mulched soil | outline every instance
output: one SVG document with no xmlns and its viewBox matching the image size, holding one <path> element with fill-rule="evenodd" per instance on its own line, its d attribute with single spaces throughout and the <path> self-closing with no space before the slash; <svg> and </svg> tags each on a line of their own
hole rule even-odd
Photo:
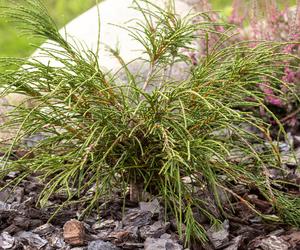
<svg viewBox="0 0 300 250">
<path fill-rule="evenodd" d="M 45 208 L 37 208 L 38 195 L 44 186 L 34 175 L 25 179 L 16 187 L 3 189 L 0 193 L 0 249 L 26 249 L 30 250 L 41 249 L 51 250 L 56 249 L 92 250 L 137 249 L 144 249 L 149 250 L 162 249 L 171 250 L 184 249 L 183 244 L 178 235 L 175 220 L 171 218 L 165 218 L 162 200 L 154 197 L 151 201 L 136 203 L 126 200 L 124 208 L 124 201 L 117 196 L 106 202 L 99 201 L 99 207 L 82 218 L 82 213 L 86 203 L 76 203 L 64 207 L 57 212 L 57 206 L 64 203 L 67 198 L 63 192 L 52 196 Z M 224 202 L 224 211 L 228 213 L 228 218 L 223 218 L 214 204 L 209 193 L 203 193 L 202 195 L 210 205 L 210 210 L 223 221 L 222 226 L 217 228 L 210 226 L 206 218 L 195 210 L 195 215 L 208 232 L 208 242 L 204 245 L 197 242 L 190 242 L 190 249 L 214 249 L 233 250 L 244 249 L 277 250 L 300 249 L 300 230 L 280 223 L 271 223 L 260 218 L 241 201 L 231 198 L 231 204 Z M 246 200 L 252 202 L 259 211 L 274 216 L 272 205 L 262 197 L 258 192 L 241 185 L 236 185 L 233 191 L 237 192 Z M 297 163 L 292 159 L 290 147 L 282 142 L 280 149 L 285 162 L 283 167 L 287 174 L 283 177 L 300 184 L 300 173 L 297 167 Z M 274 169 L 269 169 L 270 178 L 277 179 L 283 178 L 282 173 Z M 10 173 L 0 184 L 3 187 L 16 177 L 19 173 Z M 286 191 L 300 196 L 300 190 L 288 186 Z M 300 158 L 300 146 L 294 149 L 298 158 Z M 300 140 L 295 135 L 292 140 Z M 234 213 L 229 213 L 234 207 Z M 16 151 L 15 157 L 19 156 Z"/>
</svg>

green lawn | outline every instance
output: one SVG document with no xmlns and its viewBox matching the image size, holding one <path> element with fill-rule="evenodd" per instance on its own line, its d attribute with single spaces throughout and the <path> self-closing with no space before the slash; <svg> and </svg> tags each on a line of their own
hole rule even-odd
<svg viewBox="0 0 300 250">
<path fill-rule="evenodd" d="M 13 56 L 27 56 L 31 54 L 34 48 L 31 44 L 38 44 L 42 42 L 42 41 L 33 40 L 23 36 L 20 36 L 17 30 L 13 24 L 9 23 L 2 19 L 0 19 L 0 57 Z M 95 4 L 95 0 L 44 0 L 45 4 L 59 27 L 63 26 L 66 23 L 75 17 L 89 8 Z M 0 0 L 0 3 L 3 3 L 8 0 Z"/>
<path fill-rule="evenodd" d="M 38 45 L 43 41 L 39 41 L 26 38 L 19 35 L 15 27 L 11 24 L 6 22 L 2 19 L 0 19 L 0 57 L 13 56 L 18 56 L 25 57 L 30 55 L 34 49 L 31 43 Z M 95 4 L 96 0 L 44 0 L 45 3 L 54 19 L 59 27 L 63 26 L 66 23 Z M 231 0 L 212 0 L 213 8 L 217 10 L 224 10 L 228 13 L 230 10 Z M 0 0 L 0 3 L 4 3 L 8 0 Z M 294 2 L 297 0 L 293 0 L 290 2 Z M 23 0 L 16 0 L 21 1 Z"/>
</svg>

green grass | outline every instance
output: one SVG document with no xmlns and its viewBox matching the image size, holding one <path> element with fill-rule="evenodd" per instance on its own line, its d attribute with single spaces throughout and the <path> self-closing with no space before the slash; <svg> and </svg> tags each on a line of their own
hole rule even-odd
<svg viewBox="0 0 300 250">
<path fill-rule="evenodd" d="M 0 18 L 0 57 L 24 57 L 28 56 L 33 52 L 35 48 L 31 45 L 34 44 L 39 45 L 42 41 L 40 40 L 35 40 L 29 39 L 23 36 L 20 36 L 17 30 L 12 23 L 8 23 L 4 18 Z M 63 25 L 94 5 L 95 1 L 96 0 L 44 0 L 45 3 L 52 16 L 59 27 L 62 27 Z M 0 4 L 5 4 L 6 0 L 0 0 Z"/>
</svg>

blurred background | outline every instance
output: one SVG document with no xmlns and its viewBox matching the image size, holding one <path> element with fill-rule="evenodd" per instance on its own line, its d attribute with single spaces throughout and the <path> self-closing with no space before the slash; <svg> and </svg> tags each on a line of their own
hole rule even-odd
<svg viewBox="0 0 300 250">
<path fill-rule="evenodd" d="M 33 52 L 35 48 L 32 44 L 37 45 L 41 44 L 43 41 L 34 40 L 31 38 L 20 36 L 17 29 L 14 26 L 14 24 L 6 22 L 7 21 L 0 17 L 0 57 L 24 57 L 28 56 Z M 49 11 L 51 15 L 59 27 L 61 27 L 68 22 L 77 16 L 91 7 L 95 4 L 96 0 L 43 0 Z M 210 0 L 211 3 L 214 10 L 222 11 L 225 15 L 230 13 L 231 6 L 233 1 L 231 0 Z M 282 2 L 288 1 L 292 3 L 297 1 L 295 0 L 285 0 Z M 9 0 L 0 0 L 1 5 L 4 3 Z M 18 1 L 23 1 L 21 0 L 15 0 Z M 247 0 L 250 1 L 255 1 L 253 0 Z M 202 0 L 198 0 L 201 2 Z"/>
</svg>

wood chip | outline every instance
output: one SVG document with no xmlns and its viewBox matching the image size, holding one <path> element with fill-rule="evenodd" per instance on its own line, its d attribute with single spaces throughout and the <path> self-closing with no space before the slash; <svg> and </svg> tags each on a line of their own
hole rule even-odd
<svg viewBox="0 0 300 250">
<path fill-rule="evenodd" d="M 64 241 L 72 246 L 77 246 L 84 245 L 86 236 L 85 231 L 85 229 L 83 225 L 80 221 L 73 219 L 70 220 L 64 224 L 63 231 Z"/>
</svg>

